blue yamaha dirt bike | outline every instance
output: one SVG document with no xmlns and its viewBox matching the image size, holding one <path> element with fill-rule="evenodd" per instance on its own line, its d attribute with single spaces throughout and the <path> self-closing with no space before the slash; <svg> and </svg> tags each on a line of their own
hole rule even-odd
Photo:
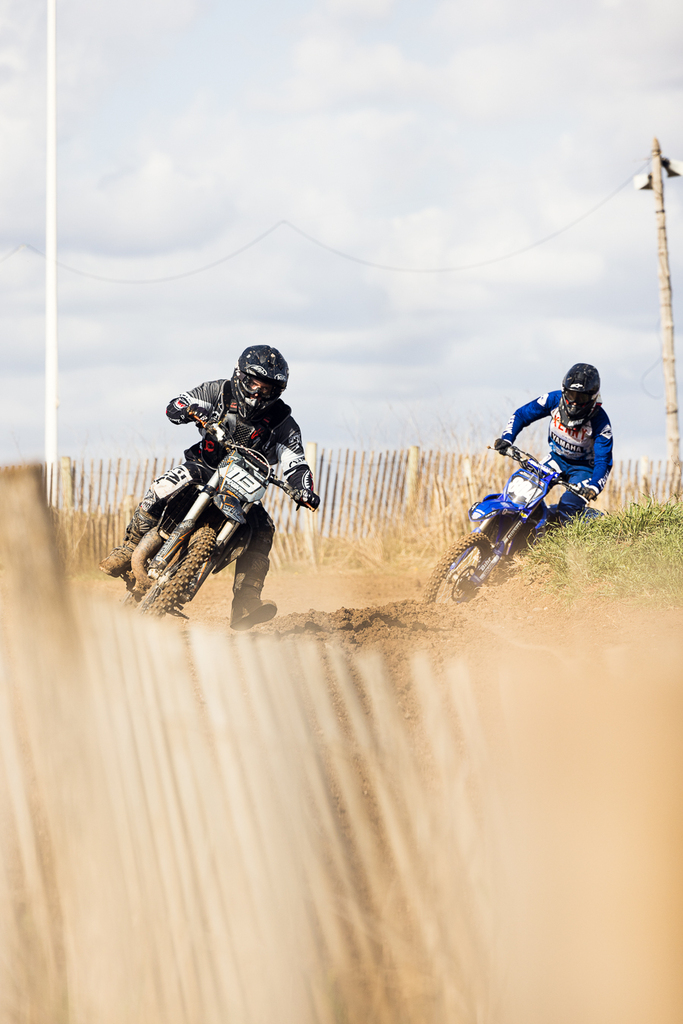
<svg viewBox="0 0 683 1024">
<path fill-rule="evenodd" d="M 497 566 L 531 543 L 545 530 L 549 523 L 549 508 L 544 499 L 553 486 L 562 483 L 568 490 L 578 491 L 578 486 L 570 483 L 561 471 L 540 463 L 531 455 L 511 445 L 505 454 L 521 464 L 509 478 L 502 493 L 488 495 L 469 509 L 469 517 L 476 525 L 472 533 L 447 551 L 433 571 L 426 586 L 423 601 L 427 603 L 460 603 L 470 600 L 487 580 Z M 591 517 L 599 515 L 597 510 L 589 509 L 586 514 Z"/>
</svg>

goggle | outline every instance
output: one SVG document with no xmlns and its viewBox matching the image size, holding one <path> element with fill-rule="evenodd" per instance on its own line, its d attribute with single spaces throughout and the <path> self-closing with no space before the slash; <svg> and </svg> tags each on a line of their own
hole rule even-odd
<svg viewBox="0 0 683 1024">
<path fill-rule="evenodd" d="M 570 390 L 563 390 L 563 396 L 566 403 L 579 407 L 587 406 L 593 402 L 595 396 L 589 393 Z"/>
<path fill-rule="evenodd" d="M 267 398 L 272 396 L 275 390 L 275 386 L 273 382 L 240 372 L 240 380 L 247 394 Z"/>
</svg>

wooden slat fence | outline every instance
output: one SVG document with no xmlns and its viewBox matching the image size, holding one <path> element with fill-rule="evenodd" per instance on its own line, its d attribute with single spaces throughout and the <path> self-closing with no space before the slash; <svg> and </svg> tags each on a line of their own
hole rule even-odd
<svg viewBox="0 0 683 1024">
<path fill-rule="evenodd" d="M 294 557 L 321 538 L 357 541 L 399 529 L 416 533 L 429 528 L 438 540 L 447 543 L 469 529 L 467 512 L 472 503 L 487 494 L 501 490 L 514 465 L 490 450 L 468 453 L 414 448 L 401 450 L 359 451 L 348 449 L 318 449 L 315 454 L 315 481 L 322 500 L 318 515 L 297 508 L 281 490 L 271 488 L 264 502 L 276 525 L 282 556 Z M 120 541 L 133 511 L 154 478 L 175 464 L 173 458 L 72 460 L 65 456 L 60 463 L 57 485 L 58 506 L 70 515 L 68 548 L 74 553 L 78 548 L 88 561 L 96 561 Z M 664 461 L 644 459 L 617 462 L 597 506 L 606 511 L 648 497 L 661 501 L 677 496 L 681 484 Z"/>
<path fill-rule="evenodd" d="M 681 871 L 683 855 L 683 691 L 680 684 L 683 646 L 671 629 L 632 616 L 633 643 L 585 639 L 585 661 L 598 671 L 579 673 L 545 616 L 534 621 L 535 657 L 508 630 L 489 634 L 487 657 L 465 648 L 452 663 L 443 647 L 435 665 L 426 650 L 413 659 L 409 630 L 395 640 L 391 661 L 301 637 L 242 636 L 190 622 L 182 632 L 174 624 L 136 616 L 65 582 L 53 552 L 54 539 L 37 471 L 0 475 L 0 551 L 2 603 L 0 638 L 0 1021 L 5 1024 L 460 1024 L 477 1021 L 677 1024 L 681 1019 Z"/>
</svg>

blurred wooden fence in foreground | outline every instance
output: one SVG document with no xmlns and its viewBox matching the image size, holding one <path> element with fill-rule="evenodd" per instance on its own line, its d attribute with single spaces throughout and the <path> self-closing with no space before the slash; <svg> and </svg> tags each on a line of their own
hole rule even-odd
<svg viewBox="0 0 683 1024">
<path fill-rule="evenodd" d="M 298 509 L 282 491 L 271 488 L 264 502 L 277 525 L 275 559 L 293 560 L 305 553 L 317 537 L 355 541 L 400 530 L 416 533 L 429 529 L 438 545 L 445 545 L 470 528 L 466 511 L 484 494 L 500 491 L 515 465 L 489 449 L 468 454 L 414 447 L 402 450 L 372 451 L 321 449 L 315 444 L 307 445 L 307 454 L 322 501 L 317 515 Z M 94 565 L 119 542 L 135 508 L 153 479 L 175 464 L 173 459 L 147 459 L 73 460 L 62 457 L 56 490 L 59 510 L 68 514 L 61 519 L 65 544 L 75 564 Z M 617 462 L 597 506 L 606 511 L 649 496 L 661 501 L 674 497 L 678 483 L 665 462 L 645 459 Z"/>
<path fill-rule="evenodd" d="M 492 643 L 485 665 L 454 665 L 437 678 L 425 658 L 415 662 L 411 679 L 391 680 L 378 658 L 350 659 L 323 647 L 233 638 L 142 618 L 119 607 L 81 598 L 64 583 L 37 472 L 0 474 L 0 548 L 2 607 L 0 638 L 0 1024 L 545 1024 L 549 1022 L 678 1024 L 683 1017 L 682 932 L 683 783 L 681 649 L 645 651 L 641 635 L 635 651 L 584 651 L 591 678 L 577 678 L 574 658 L 549 659 Z"/>
</svg>

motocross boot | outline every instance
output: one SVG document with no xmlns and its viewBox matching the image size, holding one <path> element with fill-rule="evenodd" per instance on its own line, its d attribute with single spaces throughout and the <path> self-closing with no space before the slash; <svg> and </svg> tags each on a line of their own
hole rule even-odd
<svg viewBox="0 0 683 1024">
<path fill-rule="evenodd" d="M 269 559 L 264 555 L 247 550 L 236 562 L 235 580 L 233 589 L 234 593 L 230 623 L 231 628 L 240 631 L 245 631 L 256 625 L 270 620 L 277 614 L 277 605 L 271 601 L 262 601 L 260 596 L 269 566 Z"/>
<path fill-rule="evenodd" d="M 131 559 L 133 552 L 144 535 L 157 524 L 158 519 L 138 507 L 126 529 L 123 544 L 113 549 L 99 564 L 99 569 L 111 577 L 119 577 L 131 569 Z"/>
</svg>

